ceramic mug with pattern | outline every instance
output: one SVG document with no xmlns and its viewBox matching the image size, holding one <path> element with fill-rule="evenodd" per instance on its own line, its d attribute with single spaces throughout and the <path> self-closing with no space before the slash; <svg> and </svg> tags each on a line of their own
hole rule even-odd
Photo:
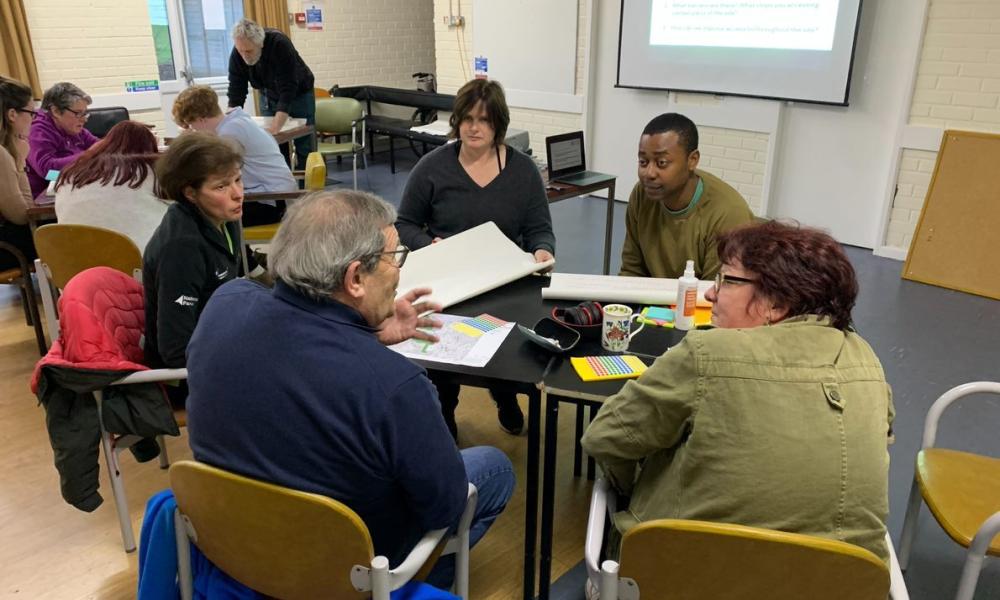
<svg viewBox="0 0 1000 600">
<path fill-rule="evenodd" d="M 640 317 L 639 313 L 634 314 L 630 307 L 620 304 L 610 304 L 603 307 L 601 343 L 604 349 L 611 352 L 622 352 L 626 351 L 632 338 L 643 329 L 645 322 L 640 323 L 639 327 L 633 331 L 631 328 L 632 322 Z"/>
</svg>

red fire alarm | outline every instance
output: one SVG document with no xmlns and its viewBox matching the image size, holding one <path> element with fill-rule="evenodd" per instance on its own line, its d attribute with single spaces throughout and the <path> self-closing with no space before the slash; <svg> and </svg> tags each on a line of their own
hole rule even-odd
<svg viewBox="0 0 1000 600">
<path fill-rule="evenodd" d="M 294 12 L 295 20 L 296 25 L 306 25 L 306 16 L 305 12 Z"/>
</svg>

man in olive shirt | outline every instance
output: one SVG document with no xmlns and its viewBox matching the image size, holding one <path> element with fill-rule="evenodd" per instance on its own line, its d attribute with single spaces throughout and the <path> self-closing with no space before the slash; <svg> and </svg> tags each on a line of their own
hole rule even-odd
<svg viewBox="0 0 1000 600">
<path fill-rule="evenodd" d="M 696 169 L 700 158 L 697 128 L 691 120 L 677 113 L 666 113 L 656 117 L 647 124 L 640 139 L 638 157 L 638 182 L 631 192 L 626 217 L 626 234 L 622 254 L 621 275 L 632 276 L 680 278 L 687 260 L 694 260 L 696 277 L 704 280 L 714 278 L 720 267 L 714 239 L 717 234 L 752 221 L 753 215 L 744 198 L 733 188 L 714 175 Z"/>
</svg>

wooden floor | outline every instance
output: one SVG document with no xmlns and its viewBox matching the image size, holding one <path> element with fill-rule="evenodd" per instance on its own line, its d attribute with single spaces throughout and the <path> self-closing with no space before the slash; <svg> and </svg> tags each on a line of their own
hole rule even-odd
<svg viewBox="0 0 1000 600">
<path fill-rule="evenodd" d="M 0 493 L 0 598 L 35 599 L 110 599 L 135 597 L 138 554 L 123 552 L 111 492 L 101 458 L 101 490 L 105 503 L 90 515 L 65 504 L 59 493 L 59 482 L 45 428 L 45 415 L 28 386 L 38 355 L 32 329 L 25 325 L 19 297 L 12 286 L 0 286 L 0 472 L 4 473 Z M 472 553 L 471 596 L 477 599 L 519 598 L 522 582 L 524 483 L 526 437 L 512 437 L 498 429 L 495 410 L 485 393 L 464 387 L 458 414 L 461 447 L 490 444 L 505 450 L 517 469 L 519 485 L 506 511 Z M 560 448 L 553 570 L 553 580 L 581 560 L 590 487 L 586 480 L 571 477 L 574 409 L 566 406 L 560 417 Z M 154 461 L 137 465 L 127 452 L 122 457 L 122 467 L 134 528 L 138 537 L 145 502 L 150 495 L 167 487 L 167 475 Z M 171 459 L 190 458 L 185 429 L 180 437 L 167 440 Z"/>
</svg>

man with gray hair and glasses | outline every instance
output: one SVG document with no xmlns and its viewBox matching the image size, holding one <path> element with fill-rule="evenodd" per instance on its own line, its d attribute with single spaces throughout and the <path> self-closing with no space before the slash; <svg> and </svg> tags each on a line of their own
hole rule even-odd
<svg viewBox="0 0 1000 600">
<path fill-rule="evenodd" d="M 309 194 L 290 206 L 271 245 L 270 270 L 277 282 L 272 290 L 245 279 L 227 282 L 214 293 L 204 310 L 188 347 L 187 359 L 190 393 L 187 401 L 189 440 L 195 459 L 256 479 L 334 498 L 356 511 L 368 526 L 376 554 L 384 554 L 395 567 L 425 532 L 456 525 L 466 503 L 467 481 L 476 485 L 479 496 L 470 534 L 472 544 L 479 540 L 506 505 L 515 486 L 511 461 L 497 448 L 479 446 L 459 451 L 445 425 L 435 389 L 423 369 L 385 346 L 412 337 L 435 339 L 422 329 L 439 324 L 418 314 L 441 307 L 422 300 L 431 290 L 419 288 L 395 300 L 400 271 L 409 249 L 399 244 L 394 207 L 370 193 L 341 190 Z M 447 588 L 453 576 L 453 561 L 441 560 L 427 582 Z"/>
<path fill-rule="evenodd" d="M 274 117 L 269 130 L 273 135 L 280 131 L 289 117 L 304 118 L 309 125 L 315 123 L 314 75 L 301 57 L 288 37 L 279 31 L 262 27 L 250 19 L 242 19 L 234 25 L 232 32 L 234 47 L 230 55 L 228 71 L 228 104 L 230 108 L 243 107 L 248 93 L 248 84 L 260 92 L 261 114 Z M 295 139 L 297 163 L 295 169 L 303 169 L 307 155 L 312 151 L 312 140 L 310 136 Z"/>
</svg>

